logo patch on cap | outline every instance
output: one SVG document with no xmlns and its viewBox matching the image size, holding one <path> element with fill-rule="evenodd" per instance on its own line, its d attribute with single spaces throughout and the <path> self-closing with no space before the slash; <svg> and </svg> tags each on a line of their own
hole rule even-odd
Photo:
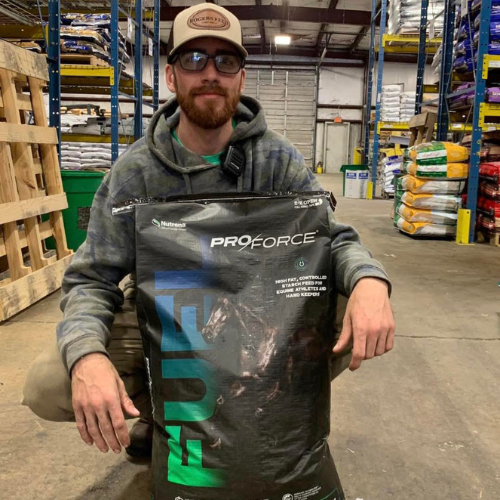
<svg viewBox="0 0 500 500">
<path fill-rule="evenodd" d="M 224 14 L 212 9 L 204 9 L 195 13 L 188 19 L 187 24 L 189 28 L 204 30 L 228 30 L 230 27 L 230 22 Z"/>
</svg>

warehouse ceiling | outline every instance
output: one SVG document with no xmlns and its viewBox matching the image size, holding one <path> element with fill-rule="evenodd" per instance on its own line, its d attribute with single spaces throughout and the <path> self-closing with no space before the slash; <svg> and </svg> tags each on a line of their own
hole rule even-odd
<svg viewBox="0 0 500 500">
<path fill-rule="evenodd" d="M 323 54 L 326 58 L 365 59 L 370 45 L 369 29 L 371 14 L 371 0 L 215 0 L 214 2 L 232 11 L 241 20 L 244 44 L 251 55 L 271 55 L 317 58 Z M 45 19 L 47 12 L 47 0 L 1 0 L 0 5 L 0 24 L 14 23 L 18 25 L 23 17 L 26 24 L 32 24 L 38 20 L 39 7 Z M 161 0 L 160 25 L 162 48 L 164 54 L 173 20 L 178 13 L 185 8 L 202 2 L 198 0 Z M 110 0 L 61 0 L 61 12 L 110 12 Z M 291 46 L 277 46 L 274 42 L 275 35 L 289 35 L 292 39 Z M 124 10 L 133 12 L 133 0 L 121 0 L 120 5 Z M 153 6 L 153 0 L 146 0 L 142 3 L 147 7 Z M 147 21 L 145 25 L 152 26 L 152 22 Z"/>
</svg>

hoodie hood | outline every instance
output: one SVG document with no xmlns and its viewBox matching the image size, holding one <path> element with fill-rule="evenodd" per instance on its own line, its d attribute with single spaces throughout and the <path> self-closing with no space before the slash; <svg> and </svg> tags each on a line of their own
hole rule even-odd
<svg viewBox="0 0 500 500">
<path fill-rule="evenodd" d="M 174 97 L 162 106 L 153 116 L 146 134 L 146 141 L 149 149 L 165 166 L 186 176 L 192 173 L 219 167 L 206 163 L 202 156 L 192 152 L 181 146 L 177 141 L 173 140 L 171 131 L 178 125 L 180 118 L 180 109 L 176 98 Z M 236 126 L 230 139 L 228 145 L 236 143 L 243 144 L 250 139 L 264 134 L 267 129 L 263 109 L 258 101 L 250 97 L 242 95 L 234 116 Z M 178 159 L 182 157 L 182 164 Z"/>
</svg>

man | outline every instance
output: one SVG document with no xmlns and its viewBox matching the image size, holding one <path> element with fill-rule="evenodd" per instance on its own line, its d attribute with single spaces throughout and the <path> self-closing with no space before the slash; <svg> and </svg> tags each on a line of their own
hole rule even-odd
<svg viewBox="0 0 500 500">
<path fill-rule="evenodd" d="M 297 191 L 320 190 L 320 186 L 304 163 L 300 154 L 286 139 L 267 128 L 263 111 L 258 102 L 242 95 L 245 82 L 245 58 L 240 23 L 229 11 L 215 4 L 201 4 L 185 10 L 175 19 L 171 35 L 166 77 L 168 88 L 177 95 L 154 115 L 145 138 L 138 141 L 120 157 L 96 194 L 86 241 L 78 251 L 64 277 L 62 306 L 64 317 L 57 329 L 58 347 L 44 353 L 35 361 L 29 372 L 24 393 L 24 403 L 42 418 L 53 420 L 75 420 L 83 441 L 106 453 L 110 447 L 117 454 L 123 445 L 132 456 L 151 454 L 151 413 L 139 333 L 135 317 L 134 284 L 131 280 L 123 293 L 118 286 L 122 279 L 134 271 L 135 259 L 133 219 L 111 215 L 113 205 L 135 198 L 158 197 L 195 193 L 247 191 Z M 333 352 L 339 354 L 353 340 L 352 371 L 364 361 L 392 349 L 394 330 L 387 275 L 361 244 L 354 229 L 335 222 L 332 216 L 332 258 L 337 291 L 349 297 L 342 334 Z M 245 155 L 245 164 L 240 176 L 228 175 L 224 168 L 226 152 L 231 144 L 237 146 Z M 128 434 L 125 418 L 138 416 L 142 418 Z"/>
</svg>

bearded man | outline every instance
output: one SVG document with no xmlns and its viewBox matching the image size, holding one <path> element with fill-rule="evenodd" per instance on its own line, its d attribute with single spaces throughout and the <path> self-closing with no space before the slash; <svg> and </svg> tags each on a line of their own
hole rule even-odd
<svg viewBox="0 0 500 500">
<path fill-rule="evenodd" d="M 198 194 L 232 192 L 290 192 L 317 191 L 321 188 L 297 149 L 282 136 L 267 128 L 264 113 L 258 101 L 244 95 L 246 51 L 242 44 L 241 25 L 236 17 L 218 5 L 207 3 L 185 9 L 175 19 L 170 37 L 166 80 L 169 90 L 176 95 L 155 113 L 145 137 L 133 144 L 115 163 L 95 196 L 86 241 L 78 250 L 64 277 L 62 304 L 64 318 L 57 327 L 57 343 L 37 358 L 29 371 L 24 390 L 24 403 L 42 418 L 55 421 L 74 421 L 84 442 L 106 453 L 110 448 L 118 454 L 123 446 L 131 456 L 151 456 L 152 424 L 149 383 L 136 316 L 134 270 L 135 266 L 134 221 L 131 215 L 112 215 L 113 206 L 133 199 Z M 363 360 L 384 354 L 393 347 L 394 326 L 389 297 L 389 281 L 381 266 L 362 245 L 355 230 L 334 220 L 331 213 L 332 280 L 338 293 L 349 297 L 342 333 L 334 351 L 338 353 L 353 342 L 351 369 L 357 369 Z M 141 417 L 129 434 L 125 421 L 126 417 Z M 127 275 L 129 279 L 123 292 L 119 285 Z"/>
</svg>

